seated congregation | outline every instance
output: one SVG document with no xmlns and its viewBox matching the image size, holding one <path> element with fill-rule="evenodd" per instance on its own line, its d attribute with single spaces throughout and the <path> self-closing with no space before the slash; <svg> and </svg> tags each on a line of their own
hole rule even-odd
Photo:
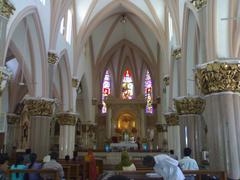
<svg viewBox="0 0 240 180">
<path fill-rule="evenodd" d="M 74 156 L 74 158 L 70 159 L 69 155 L 65 155 L 65 159 L 58 159 L 58 154 L 55 152 L 50 153 L 50 155 L 46 155 L 42 161 L 37 161 L 37 154 L 31 152 L 30 148 L 26 150 L 25 154 L 17 154 L 14 161 L 13 157 L 9 158 L 7 154 L 0 154 L 0 180 L 5 180 L 9 179 L 14 180 L 39 180 L 43 179 L 50 180 L 74 179 L 91 180 L 115 180 L 134 179 L 138 180 L 143 179 L 152 179 L 175 180 L 214 179 L 225 180 L 225 172 L 215 172 L 200 170 L 196 161 L 190 157 L 191 155 L 191 148 L 184 148 L 184 157 L 178 161 L 178 158 L 172 149 L 169 154 L 159 154 L 155 156 L 145 156 L 141 162 L 135 160 L 131 160 L 127 151 L 123 151 L 121 154 L 121 161 L 110 170 L 103 163 L 99 163 L 99 161 L 95 156 L 93 151 L 90 149 L 85 157 Z"/>
</svg>

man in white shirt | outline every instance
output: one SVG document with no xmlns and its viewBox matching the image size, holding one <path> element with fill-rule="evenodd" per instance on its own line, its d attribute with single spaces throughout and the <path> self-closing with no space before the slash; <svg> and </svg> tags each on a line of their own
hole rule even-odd
<svg viewBox="0 0 240 180">
<path fill-rule="evenodd" d="M 191 153 L 191 149 L 189 148 L 184 148 L 184 155 L 183 159 L 179 160 L 179 166 L 180 166 L 182 170 L 199 170 L 199 169 L 198 165 L 196 161 L 190 157 Z M 186 180 L 193 180 L 196 178 L 192 175 L 188 175 L 190 176 L 186 176 Z"/>
<path fill-rule="evenodd" d="M 143 164 L 150 167 L 153 167 L 154 171 L 158 174 L 163 177 L 164 180 L 184 180 L 185 178 L 181 170 L 178 166 L 178 161 L 172 158 L 167 155 L 163 154 L 152 157 L 153 156 L 146 156 L 143 161 Z"/>
</svg>

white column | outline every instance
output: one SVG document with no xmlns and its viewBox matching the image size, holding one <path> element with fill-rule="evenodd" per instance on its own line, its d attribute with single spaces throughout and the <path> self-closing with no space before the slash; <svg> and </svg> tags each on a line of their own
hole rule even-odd
<svg viewBox="0 0 240 180">
<path fill-rule="evenodd" d="M 107 119 L 106 124 L 107 130 L 106 131 L 107 139 L 111 139 L 111 126 L 112 120 L 111 122 L 112 116 L 112 110 L 111 106 L 108 106 Z"/>
<path fill-rule="evenodd" d="M 49 51 L 48 54 L 48 70 L 49 74 L 48 72 L 49 76 L 49 94 L 51 97 L 52 93 L 53 82 L 55 78 L 54 75 L 55 77 L 56 64 L 59 59 L 59 58 L 56 52 L 54 51 Z"/>
<path fill-rule="evenodd" d="M 71 112 L 64 112 L 56 114 L 56 118 L 58 122 L 60 125 L 60 129 L 59 148 L 59 156 L 60 158 L 64 158 L 67 154 L 68 155 L 71 157 L 73 157 L 73 153 L 75 145 L 75 128 L 76 124 L 79 119 L 79 115 L 75 113 Z"/>
<path fill-rule="evenodd" d="M 141 107 L 140 111 L 141 115 L 140 124 L 141 129 L 140 134 L 141 134 L 141 138 L 145 138 L 146 136 L 146 130 L 147 126 L 146 128 L 145 117 L 145 109 L 144 108 L 146 107 L 143 108 L 142 104 Z"/>
</svg>

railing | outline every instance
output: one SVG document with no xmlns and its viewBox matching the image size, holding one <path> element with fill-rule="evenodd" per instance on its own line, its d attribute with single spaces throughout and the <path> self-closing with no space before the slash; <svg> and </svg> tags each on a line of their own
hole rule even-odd
<svg viewBox="0 0 240 180">
<path fill-rule="evenodd" d="M 43 178 L 44 176 L 44 175 L 52 177 L 49 179 L 56 180 L 60 180 L 60 178 L 57 170 L 49 169 L 43 169 L 39 170 L 31 169 L 19 170 L 21 169 L 17 169 L 15 170 L 8 170 L 7 174 L 9 175 L 7 176 L 11 176 L 11 174 L 16 173 L 21 173 L 26 174 L 37 173 L 41 175 Z"/>
</svg>

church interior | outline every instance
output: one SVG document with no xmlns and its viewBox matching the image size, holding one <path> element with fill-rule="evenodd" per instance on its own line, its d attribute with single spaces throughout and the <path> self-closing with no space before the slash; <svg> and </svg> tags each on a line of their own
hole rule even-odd
<svg viewBox="0 0 240 180">
<path fill-rule="evenodd" d="M 28 149 L 37 154 L 39 160 L 51 152 L 57 152 L 61 160 L 67 155 L 71 158 L 76 156 L 85 157 L 90 148 L 101 163 L 102 168 L 119 164 L 122 150 L 127 150 L 131 158 L 137 161 L 148 155 L 167 154 L 172 149 L 180 160 L 184 155 L 184 148 L 190 147 L 192 151 L 191 157 L 195 159 L 201 169 L 212 171 L 223 171 L 228 179 L 240 179 L 240 91 L 240 0 L 75 0 L 0 0 L 0 151 L 7 154 L 22 153 Z"/>
</svg>

